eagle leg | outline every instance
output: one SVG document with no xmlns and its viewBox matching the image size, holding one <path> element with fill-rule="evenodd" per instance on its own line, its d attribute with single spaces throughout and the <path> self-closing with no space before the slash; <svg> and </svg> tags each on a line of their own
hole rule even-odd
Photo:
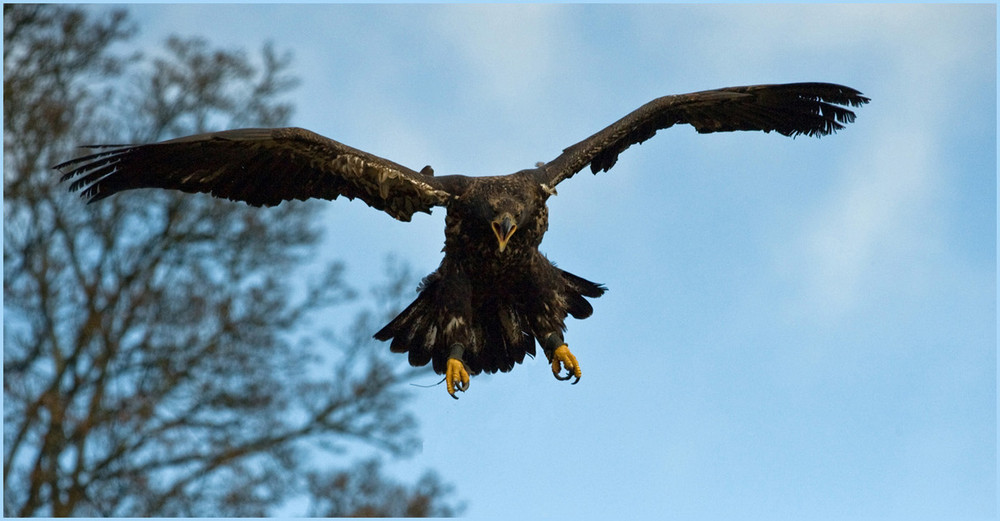
<svg viewBox="0 0 1000 521">
<path fill-rule="evenodd" d="M 445 378 L 448 393 L 457 400 L 456 390 L 464 392 L 469 388 L 469 376 L 461 356 L 464 352 L 464 346 L 460 343 L 456 343 L 451 346 L 451 352 L 447 361 Z"/>
<path fill-rule="evenodd" d="M 551 363 L 554 376 L 557 380 L 565 381 L 575 377 L 572 384 L 576 384 L 580 380 L 582 373 L 580 366 L 576 358 L 570 351 L 567 344 L 563 340 L 562 336 L 558 333 L 552 333 L 547 337 L 543 347 Z M 566 369 L 567 373 L 564 377 L 560 375 L 562 368 Z"/>
<path fill-rule="evenodd" d="M 553 351 L 552 364 L 552 370 L 556 379 L 564 381 L 574 377 L 572 384 L 576 384 L 580 380 L 582 373 L 578 362 L 576 358 L 570 351 L 567 344 L 563 344 Z M 567 372 L 566 376 L 561 376 L 560 362 Z"/>
</svg>

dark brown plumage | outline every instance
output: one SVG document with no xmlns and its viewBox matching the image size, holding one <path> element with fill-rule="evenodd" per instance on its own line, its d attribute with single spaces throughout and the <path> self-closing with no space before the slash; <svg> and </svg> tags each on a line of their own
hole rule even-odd
<svg viewBox="0 0 1000 521">
<path fill-rule="evenodd" d="M 449 393 L 467 389 L 469 373 L 509 371 L 527 355 L 534 355 L 536 341 L 541 344 L 557 378 L 581 377 L 579 365 L 562 340 L 567 315 L 585 319 L 594 311 L 586 299 L 600 297 L 605 288 L 557 268 L 537 250 L 547 227 L 547 198 L 555 194 L 556 185 L 589 165 L 593 173 L 610 170 L 622 151 L 675 124 L 689 124 L 702 133 L 744 130 L 774 131 L 787 136 L 833 134 L 856 116 L 844 106 L 859 106 L 870 101 L 854 89 L 824 82 L 736 87 L 657 98 L 590 137 L 570 147 L 549 163 L 508 175 L 491 177 L 435 176 L 429 166 L 418 172 L 300 128 L 244 129 L 197 135 L 147 145 L 95 146 L 102 151 L 55 166 L 90 202 L 130 188 L 163 188 L 206 193 L 259 206 L 273 206 L 285 200 L 316 198 L 333 200 L 340 196 L 356 198 L 405 222 L 417 211 L 429 213 L 433 206 L 447 207 L 444 258 L 439 268 L 422 282 L 417 299 L 374 336 L 391 343 L 391 351 L 407 354 L 415 367 L 431 362 L 435 371 L 445 374 Z"/>
</svg>

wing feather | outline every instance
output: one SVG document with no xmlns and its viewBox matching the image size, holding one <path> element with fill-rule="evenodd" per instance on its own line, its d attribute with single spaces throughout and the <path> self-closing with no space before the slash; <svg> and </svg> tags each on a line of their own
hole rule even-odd
<svg viewBox="0 0 1000 521">
<path fill-rule="evenodd" d="M 55 167 L 64 173 L 62 181 L 71 180 L 70 189 L 92 202 L 125 190 L 140 188 L 160 188 L 205 193 L 258 206 L 272 206 L 286 200 L 316 198 L 333 200 L 340 196 L 359 199 L 399 220 L 408 221 L 416 211 L 429 212 L 432 207 L 446 204 L 462 184 L 461 176 L 434 177 L 429 169 L 419 172 L 300 128 L 277 128 L 273 129 L 242 129 L 196 135 L 145 145 L 100 145 L 91 147 L 102 151 L 65 162 Z"/>
<path fill-rule="evenodd" d="M 834 133 L 855 120 L 855 113 L 843 106 L 857 107 L 870 101 L 855 90 L 844 86 L 825 83 L 796 83 L 792 84 L 735 87 L 662 97 L 647 103 L 594 135 L 565 149 L 561 155 L 538 169 L 538 181 L 551 188 L 588 166 L 594 174 L 612 168 L 621 152 L 654 136 L 657 131 L 679 124 L 690 124 L 700 133 L 736 131 L 774 131 L 792 137 L 803 134 L 817 137 Z"/>
</svg>

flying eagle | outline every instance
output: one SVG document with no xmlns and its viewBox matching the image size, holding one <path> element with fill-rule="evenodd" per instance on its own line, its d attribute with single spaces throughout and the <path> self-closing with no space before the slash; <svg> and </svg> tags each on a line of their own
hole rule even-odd
<svg viewBox="0 0 1000 521">
<path fill-rule="evenodd" d="M 390 343 L 391 352 L 408 353 L 409 364 L 420 367 L 431 361 L 434 371 L 444 375 L 448 394 L 469 389 L 469 375 L 510 371 L 540 344 L 557 379 L 579 381 L 582 368 L 563 339 L 567 314 L 582 320 L 594 312 L 587 299 L 602 296 L 605 287 L 557 268 L 538 249 L 548 224 L 547 198 L 556 194 L 557 185 L 589 165 L 593 174 L 611 169 L 621 152 L 676 124 L 690 124 L 700 133 L 735 131 L 774 131 L 786 136 L 832 134 L 856 118 L 848 106 L 857 107 L 870 101 L 852 88 L 823 82 L 733 87 L 658 98 L 642 106 L 606 128 L 568 148 L 550 162 L 503 176 L 473 177 L 458 175 L 436 176 L 429 166 L 417 171 L 300 128 L 242 129 L 196 135 L 145 145 L 98 145 L 100 151 L 56 166 L 89 203 L 128 189 L 159 188 L 205 193 L 258 206 L 274 206 L 286 200 L 357 198 L 401 221 L 409 221 L 416 211 L 429 213 L 434 206 L 446 207 L 444 257 L 439 267 L 421 282 L 416 300 L 373 336 Z"/>
</svg>

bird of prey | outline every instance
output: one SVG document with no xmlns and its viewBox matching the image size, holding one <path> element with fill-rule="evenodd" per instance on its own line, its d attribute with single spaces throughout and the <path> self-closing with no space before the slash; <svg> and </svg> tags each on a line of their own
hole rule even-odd
<svg viewBox="0 0 1000 521">
<path fill-rule="evenodd" d="M 388 342 L 393 353 L 408 353 L 409 363 L 418 367 L 430 362 L 437 373 L 443 375 L 449 395 L 468 390 L 470 375 L 509 371 L 540 345 L 557 379 L 578 381 L 583 371 L 563 338 L 567 315 L 583 320 L 594 312 L 587 299 L 602 296 L 605 287 L 558 268 L 538 250 L 548 223 L 547 199 L 556 194 L 557 185 L 588 166 L 594 174 L 611 169 L 622 151 L 675 124 L 690 124 L 700 133 L 736 131 L 774 131 L 786 136 L 820 136 L 834 133 L 856 118 L 850 109 L 870 101 L 853 88 L 827 83 L 799 83 L 734 87 L 656 98 L 586 139 L 567 148 L 552 161 L 507 175 L 480 177 L 457 175 L 435 176 L 430 166 L 417 171 L 300 128 L 241 129 L 196 135 L 145 145 L 97 145 L 98 152 L 56 165 L 73 189 L 92 202 L 129 189 L 156 188 L 205 193 L 258 206 L 272 206 L 287 200 L 357 198 L 399 220 L 408 222 L 416 211 L 429 213 L 434 206 L 446 207 L 444 256 L 439 267 L 421 282 L 417 298 L 373 337 Z"/>
</svg>

